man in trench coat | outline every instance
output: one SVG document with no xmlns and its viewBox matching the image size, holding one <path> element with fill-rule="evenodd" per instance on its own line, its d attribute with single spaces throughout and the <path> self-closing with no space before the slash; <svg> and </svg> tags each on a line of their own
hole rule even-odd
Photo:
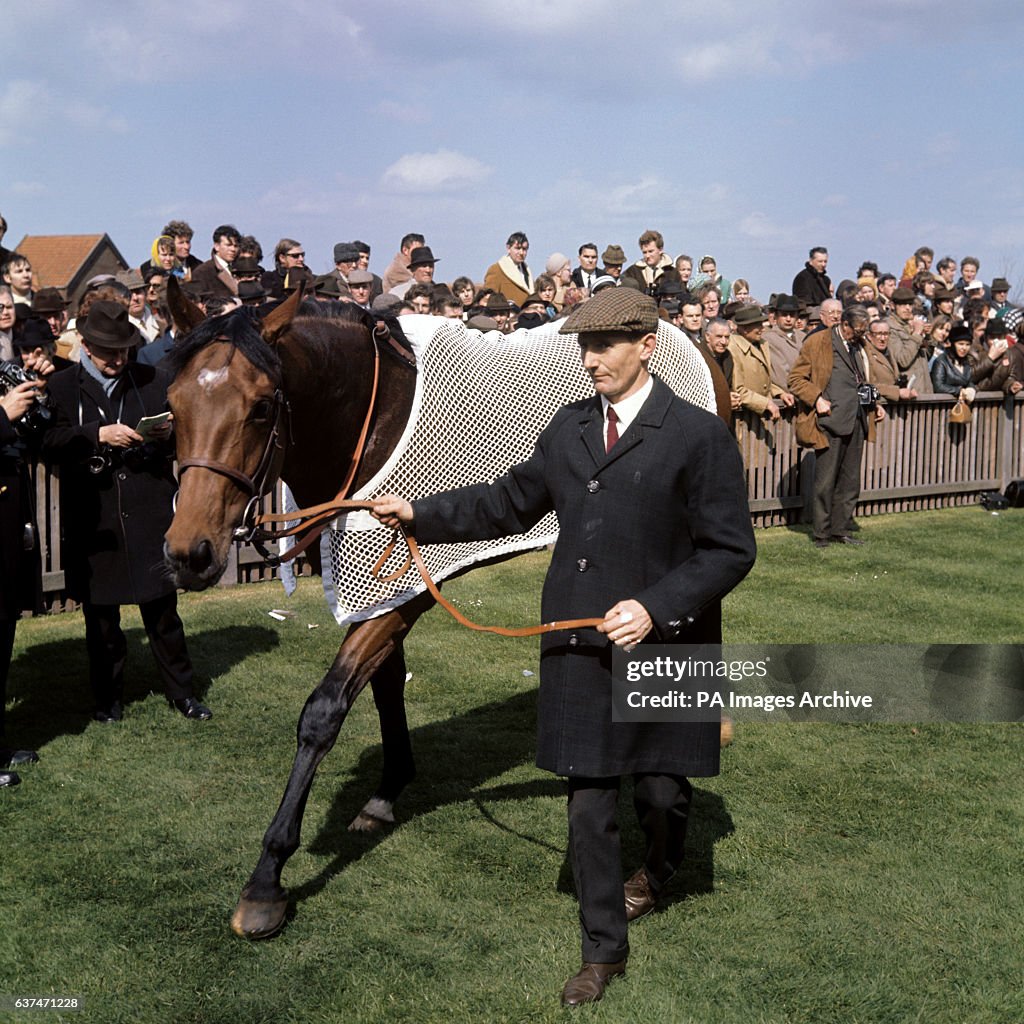
<svg viewBox="0 0 1024 1024">
<path fill-rule="evenodd" d="M 435 543 L 498 537 L 527 530 L 552 508 L 558 513 L 560 533 L 543 589 L 542 620 L 603 616 L 598 628 L 546 634 L 542 640 L 537 765 L 567 778 L 570 852 L 580 907 L 583 967 L 563 988 L 562 1002 L 571 1005 L 599 1000 L 610 978 L 623 974 L 628 953 L 627 922 L 650 911 L 681 861 L 691 792 L 686 776 L 712 776 L 719 768 L 719 723 L 612 723 L 611 644 L 630 650 L 638 643 L 713 643 L 721 640 L 720 600 L 747 574 L 756 558 L 741 461 L 734 439 L 722 420 L 680 399 L 646 369 L 656 343 L 657 309 L 654 300 L 631 289 L 607 289 L 573 311 L 560 332 L 578 335 L 583 365 L 595 384 L 596 397 L 563 407 L 541 434 L 531 458 L 491 484 L 474 485 L 410 503 L 394 495 L 379 498 L 374 514 L 387 525 L 412 524 L 420 542 Z M 644 864 L 623 887 L 619 835 L 615 817 L 620 776 L 634 774 L 636 810 L 649 844 Z"/>
<path fill-rule="evenodd" d="M 55 423 L 44 439 L 44 448 L 60 462 L 64 561 L 69 594 L 83 604 L 91 679 L 96 702 L 95 720 L 108 723 L 121 719 L 126 641 L 120 627 L 120 604 L 137 604 L 170 702 L 187 718 L 205 720 L 212 716 L 193 694 L 193 674 L 182 623 L 176 611 L 176 588 L 163 570 L 163 536 L 170 524 L 176 483 L 172 472 L 173 450 L 170 422 L 158 427 L 148 443 L 135 429 L 143 418 L 166 412 L 169 375 L 160 368 L 129 361 L 128 352 L 139 340 L 123 305 L 98 300 L 77 327 L 82 337 L 82 362 L 50 376 L 47 387 L 56 405 Z"/>
</svg>

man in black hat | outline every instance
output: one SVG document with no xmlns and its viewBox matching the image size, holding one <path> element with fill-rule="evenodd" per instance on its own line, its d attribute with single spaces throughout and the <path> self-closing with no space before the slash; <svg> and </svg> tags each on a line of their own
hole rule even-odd
<svg viewBox="0 0 1024 1024">
<path fill-rule="evenodd" d="M 547 634 L 542 641 L 538 723 L 538 766 L 568 779 L 569 850 L 579 901 L 583 966 L 562 989 L 564 1005 L 599 1001 L 609 980 L 624 973 L 629 949 L 627 923 L 652 912 L 681 862 L 692 790 L 687 777 L 718 774 L 719 723 L 612 722 L 611 665 L 613 644 L 630 652 L 640 643 L 718 643 L 721 638 L 721 598 L 743 579 L 756 557 L 742 467 L 734 437 L 720 419 L 682 400 L 647 370 L 657 339 L 658 313 L 653 299 L 632 289 L 614 288 L 576 306 L 559 331 L 578 337 L 583 367 L 592 380 L 596 396 L 561 408 L 541 435 L 530 459 L 496 480 L 410 502 L 392 495 L 378 499 L 375 515 L 387 525 L 414 524 L 418 540 L 429 543 L 501 537 L 526 531 L 551 509 L 557 512 L 562 531 L 544 584 L 542 620 L 602 617 L 600 626 Z M 633 774 L 635 807 L 648 844 L 644 864 L 623 884 L 616 806 L 623 774 Z"/>
<path fill-rule="evenodd" d="M 36 293 L 31 307 L 32 315 L 46 321 L 54 337 L 58 339 L 68 324 L 67 303 L 57 288 L 43 288 Z"/>
<path fill-rule="evenodd" d="M 343 294 L 347 294 L 348 282 L 348 276 L 357 265 L 359 260 L 359 251 L 353 242 L 340 242 L 335 244 L 333 251 L 334 267 L 330 274 L 337 278 L 343 290 Z"/>
<path fill-rule="evenodd" d="M 415 284 L 432 286 L 436 260 L 429 246 L 420 246 L 413 249 L 411 253 L 408 268 L 411 274 L 411 278 L 391 289 L 391 293 L 400 297 L 405 297 L 410 288 Z"/>
<path fill-rule="evenodd" d="M 163 570 L 163 537 L 170 524 L 176 484 L 172 469 L 174 455 L 170 421 L 146 424 L 145 419 L 166 413 L 169 376 L 163 369 L 128 360 L 130 351 L 140 341 L 123 305 L 99 299 L 76 325 L 82 337 L 81 364 L 52 375 L 47 384 L 56 406 L 55 423 L 44 439 L 44 448 L 61 461 L 62 523 L 65 531 L 63 555 L 68 592 L 83 605 L 96 721 L 111 723 L 121 719 L 126 642 L 120 627 L 120 605 L 137 604 L 170 702 L 188 719 L 208 719 L 211 713 L 194 695 L 192 666 L 186 646 L 183 625 L 176 611 L 177 591 Z"/>
</svg>

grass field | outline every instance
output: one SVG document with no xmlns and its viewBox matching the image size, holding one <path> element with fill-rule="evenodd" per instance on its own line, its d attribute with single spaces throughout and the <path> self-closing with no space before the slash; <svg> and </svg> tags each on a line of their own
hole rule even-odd
<svg viewBox="0 0 1024 1024">
<path fill-rule="evenodd" d="M 312 788 L 301 847 L 284 872 L 294 909 L 283 934 L 257 945 L 232 936 L 227 923 L 291 767 L 297 713 L 342 639 L 314 581 L 305 581 L 289 604 L 276 584 L 218 590 L 181 600 L 190 646 L 215 718 L 192 724 L 167 710 L 136 614 L 125 614 L 130 646 L 129 697 L 124 722 L 106 727 L 90 721 L 81 617 L 75 613 L 21 623 L 9 688 L 9 738 L 42 752 L 17 789 L 0 791 L 0 907 L 0 995 L 81 996 L 84 1012 L 0 1013 L 0 1020 L 165 1024 L 296 1022 L 561 1021 L 558 992 L 578 962 L 578 928 L 566 847 L 562 782 L 533 768 L 536 642 L 473 635 L 435 609 L 410 636 L 408 707 L 420 775 L 398 806 L 399 826 L 378 840 L 348 833 L 347 824 L 372 790 L 380 763 L 376 717 L 368 696 L 358 702 Z M 749 723 L 723 757 L 722 776 L 699 781 L 686 863 L 667 908 L 632 927 L 629 976 L 579 1019 L 714 1024 L 1024 1022 L 1021 839 L 1024 829 L 1019 725 L 844 726 Z M 727 640 L 796 642 L 1021 642 L 1018 554 L 1024 549 L 1024 514 L 992 516 L 974 508 L 864 520 L 865 548 L 814 549 L 803 531 L 760 532 L 758 566 L 725 606 Z M 471 574 L 446 589 L 472 618 L 509 625 L 534 622 L 547 555 L 541 552 Z M 625 869 L 641 858 L 640 836 L 626 813 Z M 297 614 L 282 624 L 265 613 L 287 605 Z"/>
</svg>

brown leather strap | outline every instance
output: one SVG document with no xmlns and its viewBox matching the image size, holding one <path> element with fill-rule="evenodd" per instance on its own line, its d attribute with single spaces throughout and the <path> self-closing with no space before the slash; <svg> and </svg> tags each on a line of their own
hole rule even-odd
<svg viewBox="0 0 1024 1024">
<path fill-rule="evenodd" d="M 412 562 L 416 567 L 423 582 L 432 596 L 458 623 L 472 630 L 512 637 L 527 637 L 556 631 L 597 626 L 604 621 L 603 617 L 585 618 L 555 621 L 532 627 L 511 628 L 498 626 L 490 626 L 474 623 L 463 615 L 449 602 L 444 598 L 439 588 L 431 577 L 415 539 L 402 529 L 400 533 L 405 539 Z M 409 558 L 398 572 L 382 578 L 378 573 L 393 551 L 397 541 L 397 534 L 389 544 L 371 572 L 380 579 L 390 581 L 403 575 L 409 564 Z"/>
</svg>

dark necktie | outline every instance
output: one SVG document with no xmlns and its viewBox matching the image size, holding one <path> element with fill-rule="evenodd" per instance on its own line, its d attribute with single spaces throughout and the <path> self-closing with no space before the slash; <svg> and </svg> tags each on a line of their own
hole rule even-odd
<svg viewBox="0 0 1024 1024">
<path fill-rule="evenodd" d="M 618 418 L 613 407 L 609 406 L 607 416 L 606 453 L 611 451 L 611 450 L 617 442 L 619 437 L 617 428 Z"/>
</svg>

